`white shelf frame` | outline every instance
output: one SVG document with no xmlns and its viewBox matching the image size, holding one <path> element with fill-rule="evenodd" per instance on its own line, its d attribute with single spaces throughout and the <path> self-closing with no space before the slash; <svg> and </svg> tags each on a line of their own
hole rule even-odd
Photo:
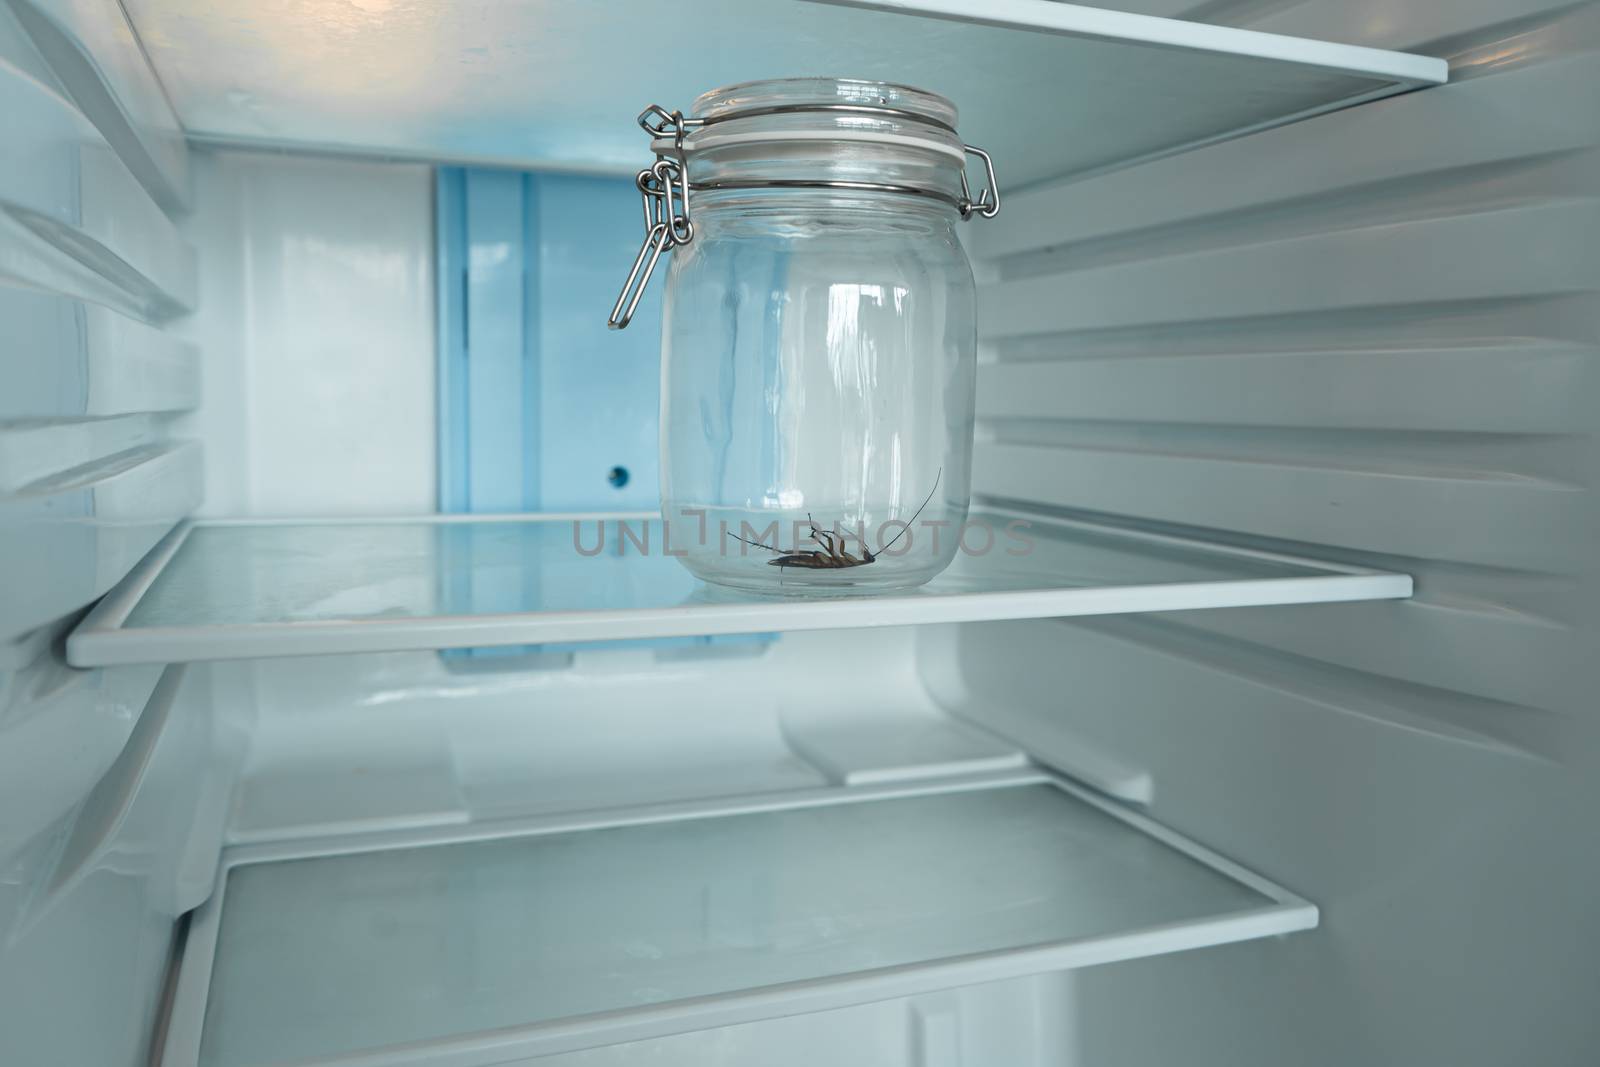
<svg viewBox="0 0 1600 1067">
<path fill-rule="evenodd" d="M 1306 576 L 975 592 L 892 594 L 815 599 L 752 596 L 744 601 L 601 610 L 320 620 L 183 627 L 124 627 L 130 614 L 194 530 L 203 526 L 412 525 L 641 520 L 657 518 L 653 513 L 607 513 L 461 516 L 447 515 L 347 519 L 191 520 L 181 525 L 107 595 L 67 639 L 67 661 L 78 667 L 482 647 L 1007 620 L 1407 598 L 1414 592 L 1410 575 L 1311 560 L 1015 510 L 983 509 L 984 513 L 1005 518 L 1016 517 L 1062 529 L 1114 535 L 1131 543 L 1209 553 L 1246 562 L 1286 565 L 1321 572 Z"/>
<path fill-rule="evenodd" d="M 806 0 L 824 5 L 899 12 L 907 15 L 1060 35 L 1167 47 L 1280 61 L 1326 70 L 1393 79 L 1399 91 L 1443 83 L 1448 79 L 1449 63 L 1441 58 L 1183 20 L 1046 0 Z"/>
<path fill-rule="evenodd" d="M 1317 905 L 1146 817 L 1057 775 L 1031 769 L 933 781 L 815 789 L 592 812 L 233 847 L 223 853 L 214 893 L 194 915 L 182 955 L 162 1057 L 162 1067 L 198 1067 L 206 1005 L 230 870 L 250 864 L 469 842 L 1041 784 L 1049 785 L 1266 897 L 1271 903 L 1223 916 L 1155 925 L 1119 932 L 672 1001 L 297 1061 L 292 1067 L 491 1067 L 535 1057 L 930 993 L 951 988 L 1170 953 L 1314 929 L 1321 919 Z"/>
<path fill-rule="evenodd" d="M 1052 35 L 1094 39 L 1285 62 L 1348 75 L 1390 79 L 1388 85 L 1209 136 L 1192 139 L 1070 175 L 1076 181 L 1406 93 L 1449 83 L 1449 61 L 1442 58 L 1094 7 L 1048 0 L 953 0 L 801 0 L 808 3 L 905 13 L 909 16 L 1008 28 Z M 1037 187 L 1031 182 L 1022 191 Z"/>
</svg>

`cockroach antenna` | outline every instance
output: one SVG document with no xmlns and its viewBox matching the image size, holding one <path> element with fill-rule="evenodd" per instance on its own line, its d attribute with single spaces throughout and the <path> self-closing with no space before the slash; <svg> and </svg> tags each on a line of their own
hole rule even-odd
<svg viewBox="0 0 1600 1067">
<path fill-rule="evenodd" d="M 731 530 L 724 530 L 725 535 L 729 536 L 750 546 L 760 548 L 770 552 L 781 553 L 782 550 L 758 541 L 752 541 L 732 532 Z"/>
<path fill-rule="evenodd" d="M 937 473 L 934 484 L 928 495 L 909 521 L 899 533 L 887 544 L 881 547 L 876 555 L 880 556 L 890 548 L 903 536 L 909 531 L 931 501 L 932 497 L 936 492 L 942 475 L 942 466 Z M 867 552 L 868 560 L 876 558 L 874 554 Z"/>
</svg>

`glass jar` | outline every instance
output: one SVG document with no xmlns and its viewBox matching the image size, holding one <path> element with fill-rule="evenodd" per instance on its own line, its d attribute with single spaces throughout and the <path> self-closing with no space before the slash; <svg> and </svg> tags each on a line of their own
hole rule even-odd
<svg viewBox="0 0 1600 1067">
<path fill-rule="evenodd" d="M 640 120 L 653 135 L 659 162 L 638 179 L 646 204 L 647 239 L 629 286 L 642 285 L 662 251 L 672 249 L 664 307 L 661 396 L 661 496 L 669 550 L 703 580 L 747 590 L 796 595 L 838 595 L 917 586 L 941 572 L 953 559 L 969 506 L 976 349 L 974 280 L 954 225 L 969 214 L 997 212 L 997 192 L 971 200 L 953 104 L 934 94 L 903 86 L 849 79 L 757 81 L 700 96 L 687 118 L 655 108 Z"/>
</svg>

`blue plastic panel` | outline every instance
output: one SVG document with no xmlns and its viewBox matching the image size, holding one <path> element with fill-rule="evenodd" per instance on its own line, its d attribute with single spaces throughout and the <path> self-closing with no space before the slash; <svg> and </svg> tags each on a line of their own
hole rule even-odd
<svg viewBox="0 0 1600 1067">
<path fill-rule="evenodd" d="M 608 331 L 604 319 L 641 239 L 635 192 L 629 180 L 442 167 L 438 173 L 437 220 L 440 352 L 440 510 L 448 512 L 576 511 L 653 509 L 657 503 L 660 290 L 647 296 L 629 331 Z"/>
<path fill-rule="evenodd" d="M 440 511 L 452 513 L 654 510 L 658 503 L 658 432 L 661 289 L 648 292 L 628 331 L 608 331 L 605 317 L 643 236 L 631 180 L 473 168 L 440 168 L 437 175 Z M 527 592 L 498 576 L 479 573 L 464 563 L 446 571 L 449 599 L 476 612 L 514 611 Z M 750 640 L 727 636 L 616 643 L 676 646 Z M 473 650 L 474 657 L 527 654 L 527 648 Z"/>
</svg>

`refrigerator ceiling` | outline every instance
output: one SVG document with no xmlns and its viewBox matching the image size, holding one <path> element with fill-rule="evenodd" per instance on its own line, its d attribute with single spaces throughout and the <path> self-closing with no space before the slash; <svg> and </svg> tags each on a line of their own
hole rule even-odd
<svg viewBox="0 0 1600 1067">
<path fill-rule="evenodd" d="M 650 102 L 683 107 L 703 90 L 757 78 L 844 74 L 907 83 L 939 92 L 959 104 L 963 135 L 994 153 L 1010 186 L 1097 169 L 1445 80 L 1443 60 L 1033 0 L 970 5 L 941 0 L 841 4 L 770 0 L 698 0 L 666 9 L 645 0 L 609 2 L 601 19 L 593 6 L 551 0 L 432 2 L 428 0 L 353 0 L 348 4 L 277 0 L 128 0 L 128 12 L 187 132 L 201 141 L 631 174 L 646 156 L 633 118 Z"/>
</svg>

